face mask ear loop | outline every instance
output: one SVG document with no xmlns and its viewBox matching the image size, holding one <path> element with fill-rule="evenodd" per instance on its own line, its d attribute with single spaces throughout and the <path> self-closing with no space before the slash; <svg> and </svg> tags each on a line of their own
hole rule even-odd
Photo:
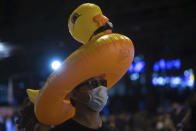
<svg viewBox="0 0 196 131">
<path fill-rule="evenodd" d="M 89 93 L 93 91 L 91 90 L 89 90 L 88 93 L 89 99 L 87 103 L 86 102 L 87 106 L 91 100 L 92 102 L 93 97 L 91 93 Z"/>
</svg>

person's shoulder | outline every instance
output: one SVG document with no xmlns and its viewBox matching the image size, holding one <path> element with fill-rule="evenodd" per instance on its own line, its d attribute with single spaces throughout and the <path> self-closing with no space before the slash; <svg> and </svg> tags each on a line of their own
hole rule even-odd
<svg viewBox="0 0 196 131">
<path fill-rule="evenodd" d="M 78 127 L 77 126 L 76 122 L 71 119 L 69 120 L 68 120 L 65 122 L 57 126 L 56 126 L 49 131 L 62 131 L 63 130 L 64 131 L 66 129 L 68 131 L 74 128 L 74 127 Z"/>
</svg>

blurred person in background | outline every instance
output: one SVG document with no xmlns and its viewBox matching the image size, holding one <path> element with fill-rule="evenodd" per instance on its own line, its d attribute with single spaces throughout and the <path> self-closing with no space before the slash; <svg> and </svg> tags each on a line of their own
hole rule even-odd
<svg viewBox="0 0 196 131">
<path fill-rule="evenodd" d="M 190 97 L 188 101 L 189 109 L 189 110 L 186 114 L 182 121 L 179 123 L 178 123 L 177 127 L 177 131 L 196 131 L 196 123 L 195 125 L 196 119 L 196 92 L 193 92 Z"/>
<path fill-rule="evenodd" d="M 128 113 L 124 111 L 120 113 L 117 115 L 116 121 L 115 119 L 116 127 L 118 127 L 118 129 L 120 129 L 124 131 L 129 131 L 130 129 L 130 117 L 131 117 L 130 113 Z"/>
<path fill-rule="evenodd" d="M 183 104 L 179 102 L 175 102 L 172 104 L 173 110 L 170 115 L 171 115 L 171 119 L 173 120 L 175 126 L 177 126 L 178 123 L 183 119 L 186 114 L 188 110 L 188 108 Z"/>
<path fill-rule="evenodd" d="M 6 116 L 2 116 L 2 118 L 0 122 L 0 131 L 5 131 L 6 129 L 6 121 L 7 117 Z"/>
</svg>

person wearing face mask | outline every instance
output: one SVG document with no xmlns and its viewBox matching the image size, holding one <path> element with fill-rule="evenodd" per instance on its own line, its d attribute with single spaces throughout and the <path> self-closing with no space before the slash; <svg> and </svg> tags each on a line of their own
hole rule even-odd
<svg viewBox="0 0 196 131">
<path fill-rule="evenodd" d="M 70 97 L 72 105 L 76 108 L 76 112 L 74 117 L 72 119 L 68 120 L 62 124 L 57 126 L 50 130 L 53 131 L 118 131 L 117 129 L 110 127 L 104 123 L 101 119 L 100 114 L 101 110 L 103 109 L 107 102 L 108 97 L 107 93 L 106 84 L 107 86 L 107 81 L 99 77 L 95 78 L 93 78 L 77 86 L 71 93 Z"/>
</svg>

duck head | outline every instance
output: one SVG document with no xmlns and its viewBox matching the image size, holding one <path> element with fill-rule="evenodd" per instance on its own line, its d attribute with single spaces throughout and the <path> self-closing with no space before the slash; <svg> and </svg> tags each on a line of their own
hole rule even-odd
<svg viewBox="0 0 196 131">
<path fill-rule="evenodd" d="M 89 3 L 86 3 L 81 5 L 73 11 L 69 18 L 68 22 L 68 26 L 70 34 L 74 37 L 73 38 L 80 42 L 84 44 L 91 40 L 94 36 L 100 36 L 105 34 L 112 33 L 112 30 L 111 30 L 113 26 L 112 24 L 107 17 L 103 15 L 101 9 L 97 5 Z"/>
</svg>

